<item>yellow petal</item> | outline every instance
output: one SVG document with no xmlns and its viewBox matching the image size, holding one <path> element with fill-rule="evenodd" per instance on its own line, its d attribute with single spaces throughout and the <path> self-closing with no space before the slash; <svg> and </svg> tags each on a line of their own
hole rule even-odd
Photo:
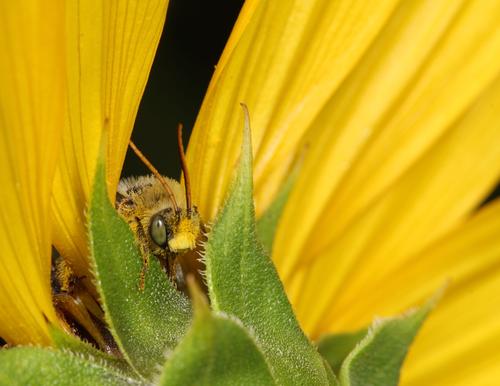
<svg viewBox="0 0 500 386">
<path fill-rule="evenodd" d="M 411 258 L 407 263 L 380 274 L 373 275 L 373 279 L 362 293 L 358 293 L 356 304 L 349 304 L 349 310 L 333 317 L 334 321 L 325 319 L 318 325 L 318 329 L 325 331 L 338 328 L 343 329 L 349 329 L 361 319 L 366 320 L 366 315 L 389 315 L 402 312 L 410 306 L 420 304 L 440 287 L 449 282 L 451 288 L 448 293 L 453 292 L 457 286 L 494 268 L 498 263 L 500 256 L 500 200 L 481 211 L 468 221 Z"/>
<path fill-rule="evenodd" d="M 192 174 L 194 198 L 205 220 L 213 218 L 223 198 L 238 155 L 242 119 L 237 103 L 244 102 L 249 106 L 254 137 L 256 206 L 259 213 L 268 204 L 301 146 L 309 146 L 301 173 L 278 229 L 273 255 L 302 325 L 312 337 L 326 331 L 351 330 L 369 323 L 376 312 L 396 313 L 423 297 L 431 289 L 427 286 L 418 287 L 406 297 L 401 281 L 388 286 L 391 296 L 382 289 L 393 273 L 401 271 L 427 248 L 462 223 L 497 181 L 500 173 L 499 89 L 500 57 L 499 2 L 378 2 L 373 6 L 364 2 L 283 2 L 278 3 L 260 2 L 222 60 L 207 93 L 190 142 L 188 158 Z M 465 267 L 443 260 L 447 265 L 435 274 L 440 279 Z M 387 297 L 378 303 L 368 304 L 372 292 Z M 426 276 L 417 276 L 421 283 Z"/>
<path fill-rule="evenodd" d="M 361 2 L 320 0 L 301 2 L 288 1 L 272 2 L 247 2 L 230 40 L 231 44 L 225 52 L 205 98 L 190 141 L 188 153 L 194 200 L 205 220 L 212 219 L 223 199 L 239 153 L 238 144 L 241 140 L 242 114 L 238 103 L 245 102 L 249 107 L 252 125 L 253 148 L 255 155 L 255 188 L 257 211 L 261 212 L 269 204 L 281 181 L 287 172 L 303 134 L 376 36 L 393 10 L 395 1 Z"/>
<path fill-rule="evenodd" d="M 2 204 L 0 215 L 0 283 L 0 336 L 11 344 L 50 344 L 46 320 L 57 322 L 51 299 L 50 275 L 51 265 L 50 198 L 65 111 L 64 46 L 64 1 L 29 0 L 0 2 L 0 163 L 0 200 Z"/>
<path fill-rule="evenodd" d="M 63 135 L 63 148 L 54 185 L 53 208 L 54 242 L 59 252 L 69 259 L 78 274 L 84 274 L 88 268 L 85 220 L 85 210 L 92 183 L 102 131 L 106 126 L 109 132 L 107 160 L 108 182 L 111 197 L 115 192 L 138 107 L 163 27 L 168 0 L 120 1 L 115 0 L 109 1 L 94 0 L 90 1 L 68 2 L 66 22 L 67 31 L 68 91 L 69 116 Z"/>
<path fill-rule="evenodd" d="M 292 301 L 306 329 L 316 335 L 327 323 L 332 330 L 347 326 L 334 316 L 367 307 L 349 326 L 353 328 L 368 323 L 373 316 L 363 298 L 380 285 L 380 280 L 396 268 L 412 269 L 408 262 L 419 252 L 460 223 L 497 182 L 500 174 L 500 138 L 498 110 L 500 106 L 500 77 L 489 86 L 467 112 L 453 123 L 442 138 L 398 179 L 373 205 L 356 218 L 344 232 L 310 261 L 305 261 L 298 270 L 305 269 L 304 278 L 299 291 L 292 294 Z M 327 272 L 332 272 L 330 280 L 321 282 L 317 279 Z M 405 293 L 398 293 L 402 303 L 405 304 Z M 314 307 L 310 302 L 314 300 Z"/>
<path fill-rule="evenodd" d="M 432 317 L 424 327 L 412 350 L 408 359 L 408 364 L 403 371 L 402 385 L 424 385 L 457 386 L 475 385 L 484 386 L 495 385 L 500 378 L 498 348 L 498 342 L 500 337 L 498 303 L 494 301 L 487 305 L 476 306 L 479 298 L 482 303 L 493 293 L 498 293 L 499 289 L 498 276 L 500 272 L 498 268 L 487 277 L 483 277 L 481 282 L 476 282 L 463 290 L 474 291 L 474 296 L 466 292 L 449 301 L 446 309 Z M 450 320 L 458 322 L 450 327 Z M 457 320 L 456 314 L 462 315 Z"/>
<path fill-rule="evenodd" d="M 422 262 L 416 261 L 416 268 L 402 273 L 401 282 L 408 278 L 410 283 L 404 286 L 399 286 L 401 292 L 407 290 L 414 292 L 419 280 L 425 279 L 420 292 L 426 292 L 447 270 L 451 281 L 451 285 L 444 298 L 426 322 L 411 349 L 403 370 L 403 378 L 402 385 L 438 385 L 442 386 L 479 385 L 490 385 L 500 378 L 498 343 L 500 336 L 500 297 L 495 295 L 500 292 L 500 237 L 500 200 L 490 208 L 486 209 L 470 222 L 426 255 L 421 255 Z"/>
<path fill-rule="evenodd" d="M 500 13 L 500 2 L 468 2 L 464 3 L 424 2 L 402 2 L 358 65 L 318 118 L 307 136 L 312 146 L 282 221 L 287 224 L 278 231 L 274 255 L 285 277 L 295 270 L 299 261 L 311 260 L 337 238 L 361 212 L 375 203 L 391 185 L 445 134 L 498 75 L 500 68 L 500 57 L 496 54 L 500 49 L 500 34 L 497 27 Z M 301 227 L 291 227 L 298 217 L 301 221 Z"/>
<path fill-rule="evenodd" d="M 403 368 L 401 385 L 409 386 L 432 385 L 446 386 L 495 385 L 500 378 L 498 343 L 500 336 L 500 307 L 499 296 L 493 296 L 500 291 L 500 270 L 497 265 L 494 269 L 481 275 L 477 278 L 472 278 L 470 283 L 466 283 L 444 299 L 445 303 L 440 306 L 424 325 L 411 349 L 406 363 Z"/>
</svg>

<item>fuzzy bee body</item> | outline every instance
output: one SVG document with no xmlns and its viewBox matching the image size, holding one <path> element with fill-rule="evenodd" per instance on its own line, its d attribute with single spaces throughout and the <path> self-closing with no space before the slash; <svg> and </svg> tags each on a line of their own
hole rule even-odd
<svg viewBox="0 0 500 386">
<path fill-rule="evenodd" d="M 140 288 L 144 287 L 144 276 L 148 266 L 150 253 L 160 259 L 169 277 L 181 288 L 184 280 L 182 269 L 177 257 L 183 253 L 195 249 L 197 240 L 200 235 L 200 221 L 198 213 L 195 207 L 187 209 L 185 197 L 182 188 L 177 181 L 165 177 L 163 183 L 168 184 L 168 189 L 153 175 L 125 178 L 120 181 L 117 191 L 116 209 L 129 225 L 136 237 L 143 259 L 143 267 L 140 280 Z"/>
</svg>

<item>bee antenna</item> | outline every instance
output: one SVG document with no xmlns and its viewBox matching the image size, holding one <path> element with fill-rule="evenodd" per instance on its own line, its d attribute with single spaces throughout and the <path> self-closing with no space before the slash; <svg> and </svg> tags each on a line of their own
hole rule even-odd
<svg viewBox="0 0 500 386">
<path fill-rule="evenodd" d="M 182 136 L 182 132 L 183 126 L 181 122 L 178 125 L 177 131 L 178 149 L 181 162 L 181 165 L 184 177 L 185 185 L 186 205 L 187 213 L 190 214 L 191 212 L 191 195 L 190 182 L 188 170 L 185 156 Z"/>
<path fill-rule="evenodd" d="M 176 202 L 174 194 L 171 188 L 165 179 L 152 164 L 137 147 L 131 139 L 129 142 L 130 147 L 138 157 L 153 174 L 161 184 L 169 196 L 173 203 L 176 210 L 179 208 Z"/>
</svg>

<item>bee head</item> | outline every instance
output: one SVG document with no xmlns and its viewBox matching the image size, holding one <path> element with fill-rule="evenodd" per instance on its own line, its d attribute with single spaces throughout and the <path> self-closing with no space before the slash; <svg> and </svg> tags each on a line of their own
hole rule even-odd
<svg viewBox="0 0 500 386">
<path fill-rule="evenodd" d="M 181 208 L 176 209 L 170 208 L 165 209 L 151 217 L 149 229 L 150 236 L 153 242 L 158 246 L 171 252 L 176 253 L 192 250 L 196 248 L 196 241 L 200 234 L 200 218 L 196 206 L 189 210 Z"/>
<path fill-rule="evenodd" d="M 196 248 L 196 241 L 201 232 L 200 227 L 200 218 L 197 208 L 191 204 L 190 182 L 189 177 L 182 139 L 182 124 L 178 124 L 177 136 L 180 159 L 184 177 L 185 193 L 185 208 L 180 207 L 171 186 L 166 181 L 135 145 L 131 140 L 130 147 L 151 171 L 165 190 L 169 199 L 170 206 L 156 213 L 151 217 L 149 225 L 149 234 L 153 243 L 164 251 L 168 250 L 173 253 L 185 252 Z"/>
</svg>

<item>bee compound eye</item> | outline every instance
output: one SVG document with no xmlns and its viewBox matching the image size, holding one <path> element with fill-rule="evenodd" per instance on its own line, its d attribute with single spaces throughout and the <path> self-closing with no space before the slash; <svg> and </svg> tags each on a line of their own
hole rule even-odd
<svg viewBox="0 0 500 386">
<path fill-rule="evenodd" d="M 167 245 L 167 231 L 165 222 L 160 215 L 155 215 L 152 219 L 150 225 L 150 234 L 153 241 L 159 246 L 163 248 Z"/>
</svg>

